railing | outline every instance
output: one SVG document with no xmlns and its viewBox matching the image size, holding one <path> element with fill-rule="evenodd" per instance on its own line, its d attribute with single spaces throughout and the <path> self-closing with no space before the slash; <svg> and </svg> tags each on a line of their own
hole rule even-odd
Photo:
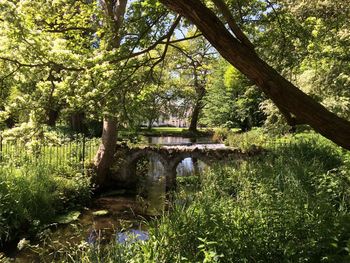
<svg viewBox="0 0 350 263">
<path fill-rule="evenodd" d="M 54 143 L 33 141 L 25 142 L 19 139 L 13 140 L 4 140 L 0 135 L 0 167 L 3 166 L 19 167 L 26 164 L 34 164 L 51 165 L 59 167 L 72 167 L 84 173 L 84 169 L 87 162 L 92 161 L 100 143 L 100 139 L 89 139 L 82 135 L 78 135 L 73 138 L 63 138 Z"/>
</svg>

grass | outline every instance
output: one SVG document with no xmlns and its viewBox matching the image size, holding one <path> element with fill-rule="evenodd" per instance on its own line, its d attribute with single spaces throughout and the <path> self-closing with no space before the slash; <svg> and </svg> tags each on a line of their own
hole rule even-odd
<svg viewBox="0 0 350 263">
<path fill-rule="evenodd" d="M 57 217 L 67 212 L 81 207 L 89 201 L 91 192 L 90 179 L 83 175 L 80 163 L 74 160 L 62 158 L 62 163 L 54 162 L 50 162 L 44 157 L 33 159 L 27 157 L 29 156 L 22 153 L 16 157 L 12 155 L 12 159 L 7 160 L 8 155 L 3 158 L 0 168 L 0 245 L 6 242 L 12 241 L 24 236 L 29 237 L 33 236 L 48 224 L 55 222 Z"/>
<path fill-rule="evenodd" d="M 277 144 L 263 155 L 238 163 L 233 163 L 225 167 L 214 167 L 202 177 L 200 183 L 195 181 L 193 191 L 188 191 L 188 184 L 192 180 L 182 180 L 186 188 L 180 187 L 171 210 L 164 213 L 162 218 L 150 223 L 149 232 L 150 239 L 146 242 L 138 242 L 124 245 L 113 242 L 108 247 L 85 245 L 68 251 L 64 262 L 328 262 L 341 263 L 350 262 L 350 165 L 348 156 L 325 140 L 313 137 L 313 141 L 299 138 L 293 143 Z"/>
<path fill-rule="evenodd" d="M 350 155 L 330 142 L 311 133 L 272 139 L 256 131 L 246 134 L 227 135 L 227 143 L 233 146 L 237 143 L 248 148 L 251 143 L 268 149 L 263 154 L 244 161 L 230 163 L 226 166 L 215 166 L 199 178 L 181 178 L 171 209 L 158 219 L 148 223 L 149 241 L 120 244 L 113 241 L 108 245 L 82 243 L 75 246 L 67 247 L 63 257 L 59 262 L 256 262 L 350 262 Z M 2 241 L 25 232 L 34 233 L 47 224 L 54 221 L 57 216 L 86 202 L 89 197 L 89 180 L 83 176 L 61 167 L 35 166 L 30 164 L 19 167 L 3 167 L 0 171 L 0 230 Z"/>
<path fill-rule="evenodd" d="M 184 128 L 172 127 L 155 127 L 151 129 L 151 131 L 156 132 L 162 133 L 163 132 L 167 133 L 168 132 L 176 133 L 180 133 L 189 129 Z M 143 128 L 142 131 L 146 131 L 149 129 Z"/>
<path fill-rule="evenodd" d="M 9 165 L 9 164 L 15 167 L 20 167 L 30 163 L 39 164 L 45 166 L 45 165 L 58 167 L 59 166 L 77 166 L 77 168 L 82 167 L 82 160 L 88 162 L 93 159 L 100 143 L 100 139 L 87 139 L 84 141 L 81 139 L 72 140 L 68 139 L 53 143 L 45 143 L 37 141 L 34 141 L 30 143 L 24 143 L 19 140 L 3 142 L 0 148 L 0 166 Z"/>
</svg>

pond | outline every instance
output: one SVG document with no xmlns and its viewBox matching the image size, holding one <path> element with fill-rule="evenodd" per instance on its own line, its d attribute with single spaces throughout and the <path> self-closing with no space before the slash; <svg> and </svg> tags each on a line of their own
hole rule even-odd
<svg viewBox="0 0 350 263">
<path fill-rule="evenodd" d="M 71 221 L 64 224 L 53 224 L 41 232 L 37 241 L 33 244 L 29 244 L 29 241 L 22 239 L 18 244 L 8 248 L 6 252 L 6 256 L 11 258 L 16 262 L 24 263 L 35 262 L 53 262 L 63 257 L 66 252 L 80 244 L 106 244 L 114 239 L 118 242 L 123 243 L 132 238 L 136 240 L 147 240 L 147 228 L 144 224 L 145 220 L 149 220 L 153 217 L 146 212 L 153 205 L 148 205 L 143 201 L 133 196 L 102 196 L 94 200 L 91 206 L 78 213 L 78 218 L 72 217 Z"/>
</svg>

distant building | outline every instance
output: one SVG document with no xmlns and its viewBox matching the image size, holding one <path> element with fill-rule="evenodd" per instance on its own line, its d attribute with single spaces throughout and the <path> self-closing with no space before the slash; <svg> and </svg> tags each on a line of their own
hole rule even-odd
<svg viewBox="0 0 350 263">
<path fill-rule="evenodd" d="M 159 127 L 166 126 L 184 128 L 188 128 L 190 124 L 191 111 L 189 110 L 188 110 L 181 116 L 176 115 L 164 116 L 161 117 L 157 120 L 153 122 L 152 126 L 155 127 Z M 145 126 L 149 125 L 148 124 L 146 121 L 142 124 Z"/>
</svg>

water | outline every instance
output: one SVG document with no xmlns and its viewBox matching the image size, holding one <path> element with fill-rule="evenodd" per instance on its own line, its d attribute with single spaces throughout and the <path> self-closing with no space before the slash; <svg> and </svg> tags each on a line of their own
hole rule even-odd
<svg viewBox="0 0 350 263">
<path fill-rule="evenodd" d="M 134 243 L 140 241 L 147 241 L 149 238 L 148 232 L 136 229 L 131 229 L 129 230 L 124 232 L 120 232 L 117 234 L 116 241 L 119 243 L 123 244 L 127 244 Z"/>
<path fill-rule="evenodd" d="M 166 186 L 165 181 L 165 171 L 164 167 L 160 161 L 155 157 L 150 157 L 149 159 L 146 186 L 144 190 L 144 196 L 146 196 L 145 200 L 147 203 L 147 214 L 155 216 L 161 214 L 165 207 L 166 195 L 165 190 Z"/>
<path fill-rule="evenodd" d="M 84 210 L 76 221 L 61 225 L 53 225 L 42 232 L 39 239 L 33 243 L 28 245 L 19 251 L 15 245 L 6 251 L 6 255 L 12 259 L 11 262 L 27 263 L 32 262 L 53 262 L 62 258 L 67 250 L 72 249 L 78 245 L 84 244 L 91 245 L 98 244 L 102 245 L 107 244 L 113 239 L 121 243 L 143 241 L 148 241 L 147 227 L 142 223 L 146 220 L 151 220 L 152 216 L 147 212 L 152 204 L 146 207 L 142 201 L 135 197 L 127 196 L 112 196 L 110 197 L 102 197 L 95 199 L 90 208 Z M 108 211 L 99 216 L 100 211 Z"/>
<path fill-rule="evenodd" d="M 210 137 L 189 138 L 183 137 L 174 137 L 170 136 L 160 137 L 152 136 L 150 137 L 145 137 L 148 144 L 153 145 L 183 145 L 202 144 L 208 144 L 213 143 L 212 138 Z"/>
<path fill-rule="evenodd" d="M 90 207 L 81 212 L 78 220 L 64 225 L 54 225 L 44 231 L 39 239 L 40 241 L 33 250 L 30 246 L 19 251 L 15 247 L 6 254 L 9 256 L 15 258 L 14 262 L 41 262 L 40 255 L 48 262 L 61 257 L 64 250 L 68 247 L 73 247 L 83 242 L 90 244 L 98 243 L 105 244 L 109 242 L 113 239 L 120 243 L 133 242 L 141 241 L 146 242 L 148 238 L 147 228 L 143 225 L 144 219 L 149 220 L 155 216 L 161 215 L 165 207 L 166 202 L 165 183 L 165 170 L 161 162 L 154 157 L 149 157 L 147 163 L 147 171 L 144 176 L 145 180 L 141 182 L 140 193 L 136 196 L 111 196 L 107 195 L 97 198 Z M 177 137 L 149 137 L 149 144 L 160 144 L 166 147 L 175 148 L 187 147 L 196 148 L 210 147 L 211 148 L 220 148 L 224 147 L 223 145 L 213 144 L 210 138 L 202 138 L 195 141 L 189 138 Z M 197 176 L 205 170 L 206 164 L 202 161 L 190 158 L 186 158 L 180 162 L 176 169 L 177 176 L 182 177 L 195 175 Z"/>
<path fill-rule="evenodd" d="M 14 262 L 26 263 L 33 262 L 42 262 L 44 257 L 46 262 L 51 262 L 63 256 L 67 248 L 71 248 L 84 242 L 91 245 L 96 244 L 107 244 L 113 239 L 120 243 L 125 243 L 141 241 L 148 241 L 147 227 L 142 222 L 149 220 L 161 214 L 165 208 L 165 171 L 161 162 L 154 158 L 149 158 L 146 177 L 143 192 L 135 196 L 125 196 L 106 193 L 102 196 L 94 200 L 91 206 L 82 211 L 78 219 L 67 224 L 54 224 L 42 232 L 36 241 L 35 248 L 29 244 L 21 250 L 18 250 L 16 244 L 6 250 L 6 255 L 14 260 Z"/>
</svg>

